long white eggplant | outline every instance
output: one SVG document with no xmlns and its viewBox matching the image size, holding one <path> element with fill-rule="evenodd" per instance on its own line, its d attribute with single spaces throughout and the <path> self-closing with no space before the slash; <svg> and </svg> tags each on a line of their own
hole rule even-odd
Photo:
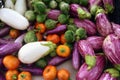
<svg viewBox="0 0 120 80">
<path fill-rule="evenodd" d="M 21 14 L 24 15 L 25 11 L 27 10 L 26 1 L 27 0 L 16 0 L 15 7 L 15 11 L 16 11 Z"/>
<path fill-rule="evenodd" d="M 5 8 L 15 9 L 14 8 L 14 2 L 13 4 L 12 0 L 6 0 L 5 3 Z"/>
<path fill-rule="evenodd" d="M 30 64 L 33 63 L 39 59 L 47 55 L 54 50 L 55 50 L 56 46 L 57 45 L 49 41 L 42 41 L 40 42 L 33 42 L 25 44 L 19 51 L 18 53 L 18 57 L 21 62 L 26 64 Z"/>
<path fill-rule="evenodd" d="M 2 8 L 1 10 L 0 8 L 0 20 L 7 24 L 8 25 L 14 28 L 19 30 L 23 30 L 27 29 L 27 28 L 29 25 L 29 23 L 27 19 L 23 16 L 17 12 L 11 9 L 6 8 Z"/>
</svg>

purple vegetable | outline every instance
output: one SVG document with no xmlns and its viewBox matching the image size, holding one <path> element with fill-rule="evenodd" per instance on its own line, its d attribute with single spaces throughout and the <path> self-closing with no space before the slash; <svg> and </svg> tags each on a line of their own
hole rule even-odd
<svg viewBox="0 0 120 80">
<path fill-rule="evenodd" d="M 6 27 L 1 29 L 0 30 L 0 37 L 3 37 L 7 35 L 8 33 L 9 35 L 10 27 Z"/>
<path fill-rule="evenodd" d="M 88 0 L 91 8 L 93 5 L 100 5 L 102 1 L 103 0 Z"/>
<path fill-rule="evenodd" d="M 113 30 L 115 35 L 118 35 L 116 36 L 120 38 L 120 25 L 118 24 L 116 24 L 112 22 L 112 24 Z"/>
<path fill-rule="evenodd" d="M 0 69 L 3 65 L 3 61 L 2 63 L 3 59 L 4 58 L 0 58 Z"/>
<path fill-rule="evenodd" d="M 88 35 L 91 36 L 96 35 L 96 31 L 97 32 L 95 24 L 91 21 L 86 19 L 82 20 L 78 19 L 74 19 L 74 23 L 79 29 L 81 27 L 85 29 Z"/>
<path fill-rule="evenodd" d="M 31 67 L 20 67 L 19 70 L 24 71 L 28 71 L 33 75 L 42 75 L 43 71 L 41 68 Z"/>
<path fill-rule="evenodd" d="M 13 43 L 9 43 L 0 48 L 0 56 L 4 56 L 10 54 L 11 54 L 18 51 L 22 46 L 22 44 L 21 43 L 17 43 L 11 42 Z"/>
<path fill-rule="evenodd" d="M 17 43 L 21 43 L 21 45 L 24 39 L 25 33 L 21 35 L 13 42 Z"/>
<path fill-rule="evenodd" d="M 76 80 L 98 80 L 98 79 L 102 72 L 104 68 L 105 63 L 105 59 L 103 55 L 98 55 L 100 56 L 96 56 L 96 64 L 92 69 L 88 69 L 88 67 L 86 63 L 83 64 L 80 68 L 76 76 Z"/>
<path fill-rule="evenodd" d="M 107 16 L 103 13 L 99 13 L 98 15 L 97 13 L 96 20 L 97 29 L 100 34 L 101 35 L 105 37 L 106 36 L 109 34 L 113 33 L 112 27 L 108 19 L 107 20 Z"/>
<path fill-rule="evenodd" d="M 0 80 L 6 80 L 4 75 L 0 72 Z"/>
<path fill-rule="evenodd" d="M 108 68 L 110 69 L 106 69 L 104 73 L 103 73 L 99 79 L 100 80 L 119 80 L 117 79 L 119 76 L 119 71 L 117 71 L 117 70 L 113 68 Z"/>
<path fill-rule="evenodd" d="M 111 34 L 107 36 L 103 42 L 103 50 L 108 59 L 114 64 L 116 68 L 120 70 L 120 41 L 118 37 L 113 34 Z"/>
<path fill-rule="evenodd" d="M 67 28 L 66 25 L 61 25 L 51 30 L 49 30 L 44 34 L 53 34 L 56 33 L 54 34 L 58 33 L 56 34 L 66 31 Z"/>
<path fill-rule="evenodd" d="M 59 10 L 50 10 L 47 15 L 48 18 L 55 20 L 57 20 L 59 15 L 61 14 L 61 11 Z"/>
<path fill-rule="evenodd" d="M 95 53 L 92 47 L 88 41 L 86 40 L 80 40 L 78 43 L 78 50 L 80 54 L 81 54 L 84 59 L 86 55 L 96 56 L 95 55 Z"/>
<path fill-rule="evenodd" d="M 104 5 L 105 10 L 109 13 L 109 12 L 112 13 L 114 9 L 113 0 L 102 0 Z"/>
<path fill-rule="evenodd" d="M 47 63 L 50 65 L 55 65 L 56 66 L 66 61 L 72 57 L 70 56 L 65 58 L 57 56 L 53 58 Z"/>
<path fill-rule="evenodd" d="M 80 53 L 78 51 L 78 46 L 77 48 L 78 43 L 76 42 L 75 41 L 74 48 L 72 54 L 72 64 L 74 68 L 74 69 L 78 70 L 81 64 L 81 60 Z"/>
<path fill-rule="evenodd" d="M 96 52 L 97 51 L 98 51 L 102 49 L 102 46 L 104 38 L 99 36 L 90 36 L 92 37 L 88 37 L 87 40 Z"/>
<path fill-rule="evenodd" d="M 1 39 L 0 40 L 0 45 L 2 45 L 13 42 L 13 40 Z"/>
</svg>

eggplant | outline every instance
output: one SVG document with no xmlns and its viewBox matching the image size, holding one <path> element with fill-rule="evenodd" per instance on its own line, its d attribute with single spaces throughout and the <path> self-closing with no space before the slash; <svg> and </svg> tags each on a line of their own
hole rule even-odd
<svg viewBox="0 0 120 80">
<path fill-rule="evenodd" d="M 0 72 L 0 80 L 6 80 L 4 75 Z"/>
<path fill-rule="evenodd" d="M 102 46 L 104 38 L 100 36 L 93 36 L 89 37 L 86 39 L 90 44 L 95 51 L 98 51 L 102 49 Z"/>
<path fill-rule="evenodd" d="M 47 13 L 47 17 L 50 19 L 57 20 L 59 15 L 61 14 L 61 11 L 59 10 L 51 10 Z"/>
<path fill-rule="evenodd" d="M 118 37 L 113 34 L 108 35 L 104 40 L 103 43 L 103 50 L 105 54 L 107 57 L 115 67 L 119 70 L 120 70 L 120 41 Z"/>
<path fill-rule="evenodd" d="M 96 23 L 97 29 L 100 35 L 104 37 L 106 37 L 108 35 L 113 33 L 112 25 L 111 24 L 107 18 L 107 16 L 103 13 L 98 13 L 96 16 Z"/>
<path fill-rule="evenodd" d="M 0 69 L 3 65 L 3 61 L 2 63 L 3 59 L 4 58 L 0 58 Z"/>
<path fill-rule="evenodd" d="M 19 70 L 22 71 L 28 71 L 33 75 L 42 75 L 43 71 L 41 68 L 33 67 L 20 67 Z"/>
<path fill-rule="evenodd" d="M 87 19 L 82 20 L 75 18 L 74 20 L 74 24 L 79 28 L 84 28 L 86 31 L 88 36 L 91 36 L 96 35 L 97 31 L 97 28 L 95 24 L 91 21 Z"/>
<path fill-rule="evenodd" d="M 9 43 L 0 48 L 0 56 L 5 56 L 6 55 L 13 54 L 13 53 L 18 51 L 22 46 L 22 44 L 20 43 L 10 42 L 12 43 Z"/>
<path fill-rule="evenodd" d="M 85 63 L 83 63 L 78 72 L 76 76 L 76 80 L 98 80 L 98 79 L 100 76 L 104 68 L 105 64 L 105 59 L 103 55 L 97 55 L 96 58 L 96 64 L 92 69 L 88 69 L 88 65 Z"/>
<path fill-rule="evenodd" d="M 0 41 L 0 45 L 3 45 L 8 43 L 15 42 L 12 40 L 2 39 L 1 37 Z"/>
<path fill-rule="evenodd" d="M 56 66 L 70 59 L 72 57 L 70 56 L 65 58 L 57 56 L 53 58 L 48 62 L 49 65 L 53 65 Z"/>
<path fill-rule="evenodd" d="M 106 69 L 99 79 L 100 80 L 119 80 L 117 79 L 120 75 L 119 74 L 119 71 L 113 68 L 110 68 Z"/>
<path fill-rule="evenodd" d="M 10 28 L 11 27 L 7 27 L 0 29 L 0 37 L 5 37 L 8 33 L 9 35 Z"/>
<path fill-rule="evenodd" d="M 81 60 L 80 53 L 78 51 L 78 46 L 77 48 L 78 42 L 75 42 L 72 54 L 72 64 L 74 68 L 74 69 L 78 70 L 81 64 Z"/>
<path fill-rule="evenodd" d="M 112 24 L 113 30 L 115 35 L 118 35 L 116 36 L 120 38 L 120 25 L 112 22 Z"/>
</svg>

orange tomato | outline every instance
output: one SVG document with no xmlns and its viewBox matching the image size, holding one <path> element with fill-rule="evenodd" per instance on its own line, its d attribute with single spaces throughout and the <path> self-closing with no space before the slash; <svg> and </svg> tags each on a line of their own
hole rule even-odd
<svg viewBox="0 0 120 80">
<path fill-rule="evenodd" d="M 60 42 L 60 38 L 59 35 L 55 34 L 51 34 L 47 35 L 47 36 L 46 40 L 49 41 L 51 41 L 56 44 Z"/>
<path fill-rule="evenodd" d="M 63 33 L 60 37 L 60 40 L 62 44 L 66 43 L 66 41 Z"/>
<path fill-rule="evenodd" d="M 38 41 L 41 41 L 43 37 L 41 33 L 37 32 L 36 31 L 36 36 Z"/>
<path fill-rule="evenodd" d="M 70 76 L 70 74 L 68 70 L 64 69 L 59 69 L 61 70 L 58 70 L 57 76 L 58 80 L 69 80 Z"/>
<path fill-rule="evenodd" d="M 55 66 L 49 65 L 44 69 L 43 74 L 43 76 L 44 80 L 55 80 L 55 79 L 57 75 L 57 70 Z"/>
<path fill-rule="evenodd" d="M 57 55 L 63 57 L 68 57 L 69 56 L 71 51 L 70 49 L 71 48 L 66 45 L 59 45 L 56 50 Z"/>
<path fill-rule="evenodd" d="M 20 63 L 19 59 L 16 57 L 12 55 L 8 55 L 3 58 L 3 63 L 6 68 L 10 70 L 12 70 L 17 69 Z"/>
<path fill-rule="evenodd" d="M 46 28 L 45 24 L 41 23 L 37 23 L 36 22 L 35 27 L 38 31 L 38 32 L 43 33 L 46 31 Z"/>
<path fill-rule="evenodd" d="M 10 37 L 14 39 L 18 37 L 20 34 L 19 30 L 15 29 L 11 29 L 9 33 Z"/>
<path fill-rule="evenodd" d="M 5 75 L 6 79 L 7 80 L 17 80 L 17 79 L 19 72 L 16 70 L 8 70 Z"/>
<path fill-rule="evenodd" d="M 25 71 L 21 72 L 18 76 L 18 80 L 32 80 L 32 76 L 30 72 Z"/>
</svg>

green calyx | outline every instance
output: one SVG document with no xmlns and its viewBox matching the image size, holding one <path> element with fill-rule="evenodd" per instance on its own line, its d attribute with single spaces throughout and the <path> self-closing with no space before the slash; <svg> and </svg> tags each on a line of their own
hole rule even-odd
<svg viewBox="0 0 120 80">
<path fill-rule="evenodd" d="M 103 9 L 101 8 L 96 11 L 96 15 L 100 13 L 105 13 L 106 15 L 106 11 Z"/>
<path fill-rule="evenodd" d="M 101 9 L 101 7 L 96 5 L 93 5 L 90 10 L 91 14 L 95 16 L 98 9 Z"/>
<path fill-rule="evenodd" d="M 85 61 L 88 66 L 87 70 L 88 69 L 89 70 L 93 68 L 96 64 L 96 57 L 94 56 L 89 55 L 85 55 Z"/>
<path fill-rule="evenodd" d="M 107 13 L 112 13 L 114 9 L 114 6 L 109 4 L 106 4 L 105 7 L 105 11 L 106 9 Z"/>
<path fill-rule="evenodd" d="M 17 75 L 15 74 L 13 75 L 12 76 L 12 80 L 17 80 Z"/>
<path fill-rule="evenodd" d="M 120 64 L 115 64 L 114 67 L 120 71 Z"/>
<path fill-rule="evenodd" d="M 113 68 L 108 68 L 110 69 L 107 69 L 104 71 L 110 74 L 111 74 L 112 77 L 116 78 L 120 76 L 120 75 L 119 71 Z"/>
</svg>

